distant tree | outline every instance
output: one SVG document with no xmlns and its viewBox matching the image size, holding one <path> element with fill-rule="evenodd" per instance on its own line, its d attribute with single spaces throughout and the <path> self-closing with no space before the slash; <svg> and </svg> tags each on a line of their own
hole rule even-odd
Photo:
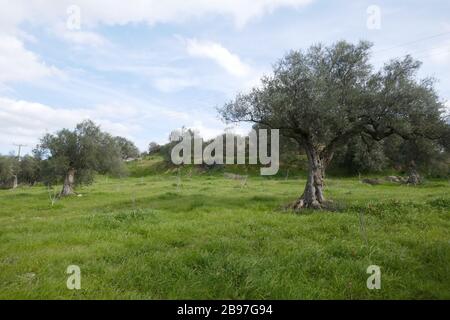
<svg viewBox="0 0 450 320">
<path fill-rule="evenodd" d="M 361 42 L 356 45 L 341 41 L 331 46 L 315 45 L 305 52 L 299 51 L 292 51 L 276 64 L 272 75 L 263 77 L 260 85 L 246 94 L 240 94 L 232 101 L 219 110 L 225 121 L 247 121 L 265 125 L 270 128 L 279 129 L 281 134 L 296 140 L 305 151 L 308 159 L 308 177 L 304 192 L 292 206 L 296 210 L 303 208 L 320 208 L 326 206 L 323 190 L 323 182 L 325 170 L 330 163 L 337 148 L 349 142 L 351 138 L 358 136 L 377 141 L 396 134 L 407 140 L 412 140 L 417 137 L 438 138 L 445 124 L 441 116 L 443 107 L 433 87 L 433 81 L 429 79 L 417 80 L 416 73 L 421 64 L 409 56 L 389 62 L 379 72 L 373 72 L 369 60 L 369 53 L 371 45 L 367 42 Z"/>
<path fill-rule="evenodd" d="M 348 143 L 336 150 L 332 166 L 335 169 L 345 169 L 347 173 L 370 172 L 376 172 L 389 169 L 394 169 L 408 175 L 407 179 L 410 184 L 416 184 L 423 180 L 419 171 L 431 177 L 447 177 L 449 174 L 449 154 L 445 145 L 447 140 L 443 134 L 442 139 L 432 140 L 418 137 L 409 141 L 395 135 L 386 138 L 382 141 L 364 140 L 359 137 L 352 138 Z"/>
<path fill-rule="evenodd" d="M 159 152 L 161 150 L 161 146 L 158 143 L 154 142 L 150 142 L 149 145 L 148 149 L 148 153 L 149 155 Z"/>
<path fill-rule="evenodd" d="M 16 158 L 12 156 L 1 156 L 0 154 L 0 187 L 3 188 L 12 188 L 14 184 L 14 181 L 17 181 L 17 177 L 15 174 Z"/>
<path fill-rule="evenodd" d="M 27 155 L 24 156 L 19 159 L 18 156 L 12 154 L 8 156 L 0 156 L 0 184 L 5 188 L 13 188 L 17 187 L 18 183 L 32 184 L 40 179 L 40 175 L 39 174 L 40 170 L 38 161 L 33 156 Z"/>
<path fill-rule="evenodd" d="M 21 158 L 19 163 L 18 164 L 19 169 L 18 170 L 18 180 L 22 183 L 33 184 L 38 181 L 39 181 L 40 177 L 40 173 L 39 162 L 35 157 L 29 155 L 25 155 L 25 156 Z"/>
<path fill-rule="evenodd" d="M 446 153 L 443 145 L 437 140 L 431 140 L 422 138 L 418 138 L 413 140 L 406 140 L 393 136 L 386 139 L 384 146 L 384 150 L 387 157 L 392 163 L 392 165 L 398 169 L 408 174 L 408 183 L 416 185 L 421 182 L 422 178 L 418 171 L 426 172 L 432 176 L 439 176 L 443 177 L 448 176 L 449 172 L 448 161 L 448 153 Z"/>
<path fill-rule="evenodd" d="M 120 149 L 121 156 L 123 160 L 129 159 L 132 158 L 138 158 L 140 155 L 139 149 L 137 148 L 133 142 L 123 137 L 114 137 L 114 140 L 117 145 Z"/>
<path fill-rule="evenodd" d="M 333 163 L 331 167 L 342 169 L 347 173 L 354 174 L 372 172 L 379 172 L 387 168 L 388 162 L 387 156 L 385 155 L 382 142 L 368 140 L 360 136 L 356 136 L 349 140 L 347 144 L 342 146 L 336 150 L 334 157 Z"/>
<path fill-rule="evenodd" d="M 41 140 L 37 153 L 46 160 L 44 162 L 42 166 L 42 173 L 46 182 L 50 183 L 58 181 L 63 178 L 63 186 L 60 195 L 63 196 L 74 194 L 74 188 L 75 184 L 92 183 L 95 172 L 119 174 L 123 173 L 124 168 L 123 166 L 121 150 L 112 136 L 100 130 L 100 128 L 91 121 L 87 120 L 77 125 L 75 130 L 63 129 L 54 134 L 47 134 Z"/>
</svg>

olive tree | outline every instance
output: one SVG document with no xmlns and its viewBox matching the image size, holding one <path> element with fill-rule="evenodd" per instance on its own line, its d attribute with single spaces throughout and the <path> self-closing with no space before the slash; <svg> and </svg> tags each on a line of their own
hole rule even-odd
<svg viewBox="0 0 450 320">
<path fill-rule="evenodd" d="M 75 130 L 63 129 L 54 134 L 46 134 L 41 140 L 36 152 L 40 154 L 45 160 L 42 165 L 42 172 L 45 180 L 49 183 L 63 179 L 63 186 L 60 195 L 63 196 L 74 194 L 74 185 L 84 183 L 92 183 L 94 172 L 120 174 L 124 170 L 123 166 L 121 149 L 114 138 L 107 133 L 101 131 L 99 127 L 89 119 L 76 126 Z"/>
<path fill-rule="evenodd" d="M 137 158 L 141 155 L 140 154 L 139 150 L 133 142 L 123 137 L 118 136 L 114 138 L 115 143 L 117 144 L 120 149 L 121 156 L 123 160 Z"/>
<path fill-rule="evenodd" d="M 293 51 L 289 53 L 274 66 L 272 75 L 262 77 L 260 85 L 245 93 L 238 94 L 234 100 L 224 105 L 219 111 L 226 121 L 247 121 L 264 125 L 270 128 L 279 129 L 281 134 L 296 140 L 306 153 L 309 167 L 307 181 L 303 193 L 293 205 L 293 209 L 325 207 L 326 203 L 323 188 L 326 168 L 332 160 L 335 150 L 356 136 L 362 136 L 366 139 L 379 141 L 391 135 L 398 135 L 405 139 L 413 139 L 418 136 L 430 138 L 438 138 L 438 129 L 444 125 L 441 115 L 443 106 L 433 88 L 433 81 L 429 79 L 418 80 L 416 74 L 421 64 L 409 56 L 391 61 L 380 70 L 375 72 L 369 61 L 371 44 L 363 41 L 356 44 L 341 41 L 330 46 L 314 45 L 305 51 Z"/>
<path fill-rule="evenodd" d="M 161 150 L 161 146 L 158 143 L 154 142 L 150 142 L 148 148 L 148 153 L 149 155 L 157 153 Z"/>
</svg>

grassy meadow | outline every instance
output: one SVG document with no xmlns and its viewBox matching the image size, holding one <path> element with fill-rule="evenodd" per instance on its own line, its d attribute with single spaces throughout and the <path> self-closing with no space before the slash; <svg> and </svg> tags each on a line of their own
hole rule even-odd
<svg viewBox="0 0 450 320">
<path fill-rule="evenodd" d="M 450 187 L 448 181 L 427 181 L 424 185 L 412 187 L 387 183 L 375 186 L 360 183 L 358 178 L 327 178 L 326 195 L 336 203 L 336 211 L 307 211 L 296 213 L 286 211 L 282 208 L 301 193 L 305 181 L 301 177 L 277 178 L 250 177 L 245 187 L 238 181 L 223 178 L 223 174 L 179 174 L 171 171 L 156 175 L 142 165 L 131 164 L 132 174 L 126 178 L 97 177 L 93 185 L 77 189 L 83 196 L 62 199 L 52 205 L 46 187 L 20 187 L 15 190 L 0 190 L 0 299 L 405 299 L 450 299 Z M 81 290 L 68 290 L 66 269 L 70 264 L 81 267 Z M 367 290 L 368 265 L 381 266 L 381 290 Z"/>
</svg>

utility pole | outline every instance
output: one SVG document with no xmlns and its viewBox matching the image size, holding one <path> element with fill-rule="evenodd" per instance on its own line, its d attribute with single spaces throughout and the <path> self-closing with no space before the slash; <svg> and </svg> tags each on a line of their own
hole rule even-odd
<svg viewBox="0 0 450 320">
<path fill-rule="evenodd" d="M 15 169 L 13 169 L 13 177 L 14 177 L 12 189 L 16 189 L 18 185 L 18 180 L 17 173 Z M 23 144 L 13 144 L 13 145 L 18 147 L 18 159 L 19 163 L 20 161 L 21 148 L 27 146 Z"/>
<path fill-rule="evenodd" d="M 22 144 L 13 144 L 13 145 L 18 147 L 18 160 L 20 160 L 21 149 L 22 147 L 26 147 L 28 145 Z"/>
</svg>

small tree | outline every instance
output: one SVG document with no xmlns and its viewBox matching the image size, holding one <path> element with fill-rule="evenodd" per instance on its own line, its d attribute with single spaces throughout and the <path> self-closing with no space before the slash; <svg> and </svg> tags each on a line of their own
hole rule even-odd
<svg viewBox="0 0 450 320">
<path fill-rule="evenodd" d="M 417 80 L 415 75 L 421 64 L 408 56 L 401 60 L 394 60 L 387 64 L 379 72 L 373 72 L 369 60 L 369 52 L 371 45 L 367 42 L 361 42 L 355 45 L 342 41 L 331 46 L 315 45 L 305 52 L 293 50 L 274 66 L 273 74 L 262 78 L 260 86 L 253 89 L 248 94 L 240 94 L 233 100 L 220 109 L 221 116 L 228 121 L 247 121 L 261 124 L 270 128 L 279 129 L 282 135 L 295 139 L 305 151 L 308 159 L 308 173 L 307 182 L 303 193 L 293 205 L 294 209 L 323 207 L 326 203 L 323 190 L 323 182 L 325 171 L 332 159 L 337 148 L 347 143 L 352 137 L 360 135 L 367 139 L 379 141 L 391 135 L 397 135 L 409 140 L 419 136 L 429 138 L 438 138 L 440 129 L 445 125 L 441 117 L 443 106 L 439 101 L 430 79 Z"/>
<path fill-rule="evenodd" d="M 150 142 L 149 145 L 148 149 L 148 153 L 149 155 L 159 152 L 161 150 L 161 146 L 158 143 L 154 142 Z"/>
<path fill-rule="evenodd" d="M 121 156 L 123 160 L 129 159 L 132 158 L 137 158 L 141 155 L 140 154 L 139 150 L 133 142 L 123 137 L 114 137 L 114 140 L 117 145 L 120 149 Z"/>
<path fill-rule="evenodd" d="M 123 171 L 123 165 L 122 161 L 121 150 L 112 136 L 101 131 L 99 127 L 89 120 L 87 120 L 77 125 L 74 131 L 66 129 L 61 130 L 54 134 L 48 134 L 43 137 L 37 151 L 35 152 L 46 158 L 42 167 L 42 173 L 45 177 L 47 183 L 55 182 L 63 178 L 63 187 L 60 193 L 61 196 L 66 196 L 74 194 L 74 184 L 91 183 L 95 172 L 119 174 Z"/>
<path fill-rule="evenodd" d="M 37 159 L 36 158 L 29 155 L 25 155 L 25 156 L 21 158 L 19 163 L 18 166 L 19 167 L 18 172 L 18 178 L 21 184 L 22 183 L 33 184 L 39 180 L 40 179 L 39 172 L 39 163 Z"/>
</svg>

